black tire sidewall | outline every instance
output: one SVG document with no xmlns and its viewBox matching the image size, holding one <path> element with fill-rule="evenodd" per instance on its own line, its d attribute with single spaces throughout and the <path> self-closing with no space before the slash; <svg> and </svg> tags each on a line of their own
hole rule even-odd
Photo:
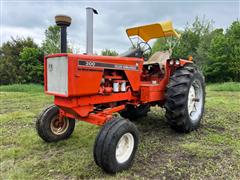
<svg viewBox="0 0 240 180">
<path fill-rule="evenodd" d="M 108 157 L 108 161 L 110 166 L 107 168 L 111 168 L 113 170 L 111 171 L 116 171 L 125 170 L 132 166 L 133 160 L 135 156 L 137 150 L 138 144 L 138 136 L 139 136 L 137 131 L 135 131 L 135 128 L 134 128 L 128 124 L 124 124 L 115 132 L 113 136 L 117 137 L 116 138 L 112 138 L 110 146 L 109 148 L 104 150 L 107 151 L 108 151 L 109 155 Z M 121 137 L 126 133 L 130 133 L 133 136 L 134 140 L 134 145 L 132 153 L 127 161 L 123 162 L 124 163 L 119 163 L 116 158 L 116 151 L 117 145 Z"/>
<path fill-rule="evenodd" d="M 51 122 L 56 115 L 57 117 L 59 113 L 59 109 L 58 107 L 53 105 L 53 106 L 47 109 L 45 110 L 47 111 L 43 111 L 43 114 L 41 114 L 39 119 L 37 120 L 41 122 L 37 122 L 36 124 L 38 127 L 37 126 L 38 133 L 42 139 L 48 142 L 53 142 L 65 139 L 69 137 L 72 133 L 75 127 L 75 120 L 73 119 L 67 118 L 67 119 L 69 122 L 68 128 L 66 130 L 63 134 L 57 135 L 53 133 L 50 126 Z"/>
<path fill-rule="evenodd" d="M 139 139 L 139 133 L 136 126 L 130 121 L 129 120 L 117 117 L 114 117 L 114 118 L 106 123 L 101 129 L 95 141 L 94 150 L 94 159 L 97 165 L 101 167 L 105 172 L 113 174 L 120 171 L 125 170 L 131 167 L 137 150 Z M 133 136 L 134 140 L 134 145 L 133 150 L 128 160 L 122 163 L 119 163 L 116 158 L 116 148 L 119 141 L 122 136 L 127 133 L 129 133 Z"/>
<path fill-rule="evenodd" d="M 114 119 L 108 122 L 103 126 L 102 127 L 99 132 L 95 140 L 93 152 L 95 162 L 98 166 L 102 167 L 102 159 L 101 155 L 102 157 L 102 152 L 103 150 L 102 145 L 104 142 L 107 135 L 109 131 L 112 127 L 113 126 L 121 120 L 122 119 L 116 118 L 118 119 Z"/>
</svg>

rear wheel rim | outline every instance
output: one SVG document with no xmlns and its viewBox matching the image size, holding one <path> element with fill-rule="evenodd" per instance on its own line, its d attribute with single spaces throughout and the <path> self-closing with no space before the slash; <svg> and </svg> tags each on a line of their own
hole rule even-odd
<svg viewBox="0 0 240 180">
<path fill-rule="evenodd" d="M 118 163 L 123 163 L 127 161 L 129 159 L 133 152 L 134 146 L 134 138 L 132 134 L 130 133 L 125 133 L 119 140 L 117 145 L 116 147 L 116 151 L 115 156 Z"/>
<path fill-rule="evenodd" d="M 60 135 L 64 134 L 67 130 L 69 126 L 69 119 L 64 117 L 61 119 L 57 116 L 55 116 L 52 120 L 50 126 L 52 133 L 56 135 Z"/>
<path fill-rule="evenodd" d="M 201 82 L 198 80 L 194 80 L 191 85 L 189 89 L 188 96 L 188 113 L 190 118 L 192 122 L 197 122 L 200 118 L 202 114 L 203 108 L 203 90 Z"/>
</svg>

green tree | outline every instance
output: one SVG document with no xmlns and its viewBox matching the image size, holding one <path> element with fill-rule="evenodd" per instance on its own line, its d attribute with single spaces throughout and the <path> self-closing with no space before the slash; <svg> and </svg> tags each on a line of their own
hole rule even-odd
<svg viewBox="0 0 240 180">
<path fill-rule="evenodd" d="M 45 32 L 45 39 L 42 44 L 42 48 L 45 54 L 50 54 L 59 53 L 60 51 L 60 27 L 55 25 L 56 26 L 49 26 L 47 30 Z"/>
<path fill-rule="evenodd" d="M 238 20 L 239 21 L 234 21 L 231 25 L 229 29 L 227 29 L 226 34 L 227 42 L 229 47 L 229 57 L 228 57 L 230 60 L 228 70 L 229 68 L 229 72 L 228 72 L 231 77 L 233 81 L 240 81 L 240 21 Z"/>
<path fill-rule="evenodd" d="M 33 40 L 33 39 L 29 37 L 25 38 L 16 37 L 16 38 L 11 37 L 11 40 L 8 41 L 2 45 L 1 50 L 1 56 L 7 57 L 17 57 L 19 56 L 21 51 L 26 47 L 30 47 L 37 48 L 38 46 Z"/>
<path fill-rule="evenodd" d="M 37 44 L 33 41 L 33 39 L 29 37 L 25 38 L 21 38 L 17 37 L 18 38 L 12 38 L 8 41 L 4 43 L 3 44 L 0 51 L 1 52 L 0 57 L 0 80 L 0 84 L 4 84 L 21 83 L 21 75 L 22 73 L 20 68 L 21 63 L 19 59 L 20 54 L 23 50 L 24 48 L 29 47 L 34 48 L 38 48 Z"/>
<path fill-rule="evenodd" d="M 208 61 L 204 66 L 205 66 L 204 70 L 208 81 L 216 82 L 233 81 L 240 81 L 239 74 L 240 76 L 240 41 L 239 43 L 240 35 L 240 25 L 239 21 L 234 21 L 231 26 L 227 29 L 225 35 L 222 30 L 221 33 L 216 33 L 214 37 L 211 39 L 210 44 L 207 55 Z"/>
<path fill-rule="evenodd" d="M 173 51 L 173 57 L 178 58 L 188 58 L 189 55 L 191 55 L 197 64 L 201 64 L 200 60 L 198 59 L 198 55 L 197 50 L 201 41 L 203 38 L 205 36 L 210 33 L 213 28 L 212 26 L 212 22 L 207 20 L 204 17 L 202 20 L 198 17 L 196 17 L 194 22 L 193 22 L 191 26 L 189 25 L 187 25 L 187 26 L 181 35 L 180 41 Z"/>
<path fill-rule="evenodd" d="M 227 41 L 223 33 L 221 34 L 219 34 L 212 39 L 210 43 L 210 45 L 208 53 L 209 62 L 207 64 L 206 62 L 205 73 L 207 80 L 213 82 L 217 82 L 226 80 L 230 80 L 229 77 L 228 75 L 227 77 L 228 65 L 227 61 L 228 55 L 228 51 L 229 47 L 228 46 Z"/>
<path fill-rule="evenodd" d="M 216 29 L 209 33 L 207 33 L 203 36 L 202 37 L 197 48 L 197 50 L 196 59 L 198 60 L 198 64 L 203 70 L 204 72 L 207 67 L 208 67 L 210 59 L 209 58 L 209 51 L 211 42 L 215 37 L 220 35 L 223 34 L 223 29 Z"/>
<path fill-rule="evenodd" d="M 180 40 L 174 37 L 167 37 L 165 38 L 160 38 L 155 41 L 152 47 L 152 53 L 154 53 L 158 51 L 164 51 L 172 49 L 176 46 L 178 45 L 179 41 Z"/>
<path fill-rule="evenodd" d="M 1 57 L 0 66 L 0 85 L 16 83 L 19 83 L 19 78 L 20 80 L 18 73 L 18 66 L 15 65 L 15 59 L 11 57 Z"/>
<path fill-rule="evenodd" d="M 40 48 L 30 48 L 26 47 L 28 48 L 24 48 L 22 52 L 20 54 L 20 62 L 21 64 L 19 68 L 20 68 L 21 72 L 21 82 L 24 83 L 43 83 L 43 66 L 44 62 L 43 61 L 44 57 L 43 52 Z"/>
<path fill-rule="evenodd" d="M 106 56 L 118 56 L 118 53 L 117 52 L 113 50 L 106 49 L 102 51 L 101 54 L 101 55 Z"/>
</svg>

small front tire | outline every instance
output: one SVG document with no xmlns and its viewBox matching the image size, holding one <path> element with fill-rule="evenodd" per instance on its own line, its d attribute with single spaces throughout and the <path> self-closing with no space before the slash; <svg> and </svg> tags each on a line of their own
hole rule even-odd
<svg viewBox="0 0 240 180">
<path fill-rule="evenodd" d="M 115 118 L 105 124 L 100 131 L 96 139 L 94 147 L 94 159 L 97 165 L 101 167 L 105 172 L 110 173 L 115 173 L 124 170 L 129 169 L 132 165 L 137 149 L 139 139 L 139 135 L 138 131 L 136 127 L 133 123 L 128 120 L 121 118 Z"/>
<path fill-rule="evenodd" d="M 49 142 L 54 142 L 65 139 L 69 138 L 73 131 L 74 131 L 75 125 L 75 119 L 71 119 L 66 117 L 63 117 L 60 121 L 59 116 L 59 109 L 57 106 L 53 105 L 50 106 L 46 108 L 42 111 L 37 119 L 36 124 L 36 129 L 38 134 L 44 141 Z"/>
</svg>

